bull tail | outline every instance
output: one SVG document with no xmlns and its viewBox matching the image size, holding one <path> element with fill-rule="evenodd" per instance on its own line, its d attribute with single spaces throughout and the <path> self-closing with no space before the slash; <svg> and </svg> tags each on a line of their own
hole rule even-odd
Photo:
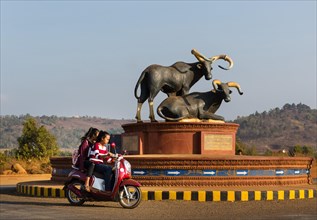
<svg viewBox="0 0 317 220">
<path fill-rule="evenodd" d="M 138 99 L 141 97 L 137 95 L 137 91 L 144 78 L 146 73 L 147 73 L 147 70 L 144 70 L 141 74 L 141 76 L 139 78 L 135 87 L 134 94 L 136 99 Z"/>
<path fill-rule="evenodd" d="M 171 121 L 177 121 L 181 120 L 185 118 L 184 116 L 176 118 L 172 118 L 164 115 L 162 112 L 162 111 L 164 107 L 160 106 L 157 108 L 157 113 L 158 115 L 166 120 Z"/>
</svg>

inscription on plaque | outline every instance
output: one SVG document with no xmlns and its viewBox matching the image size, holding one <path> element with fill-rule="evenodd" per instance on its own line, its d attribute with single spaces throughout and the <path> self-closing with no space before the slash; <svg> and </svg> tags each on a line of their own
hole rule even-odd
<svg viewBox="0 0 317 220">
<path fill-rule="evenodd" d="M 232 147 L 233 139 L 232 135 L 216 134 L 205 134 L 204 137 L 203 142 L 204 140 L 204 150 L 232 150 Z"/>
<path fill-rule="evenodd" d="M 125 149 L 129 152 L 139 152 L 139 145 L 138 136 L 136 135 L 123 135 L 122 138 L 122 145 L 123 149 Z"/>
</svg>

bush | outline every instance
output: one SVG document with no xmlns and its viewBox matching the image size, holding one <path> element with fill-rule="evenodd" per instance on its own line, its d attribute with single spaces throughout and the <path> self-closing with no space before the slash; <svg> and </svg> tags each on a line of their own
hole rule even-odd
<svg viewBox="0 0 317 220">
<path fill-rule="evenodd" d="M 42 159 L 47 159 L 51 156 L 57 155 L 59 147 L 58 147 L 56 139 L 53 135 L 49 133 L 45 127 L 43 126 L 38 127 L 36 120 L 32 117 L 28 117 L 23 124 L 23 131 L 22 136 L 18 138 L 19 147 L 15 155 L 19 158 L 28 160 L 34 158 L 41 160 Z"/>
</svg>

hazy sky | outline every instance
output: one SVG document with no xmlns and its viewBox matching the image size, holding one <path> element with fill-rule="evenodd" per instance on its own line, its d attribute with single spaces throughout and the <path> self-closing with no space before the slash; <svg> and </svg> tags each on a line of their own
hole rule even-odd
<svg viewBox="0 0 317 220">
<path fill-rule="evenodd" d="M 226 64 L 221 61 L 214 64 L 213 79 L 219 79 L 224 82 L 237 81 L 245 94 L 241 96 L 233 89 L 231 102 L 222 104 L 217 113 L 232 121 L 238 116 L 246 116 L 255 112 L 268 111 L 276 107 L 280 108 L 287 103 L 302 103 L 316 109 L 316 1 L 131 1 L 9 1 L 1 0 L 1 115 L 20 115 L 29 113 L 34 116 L 50 115 L 63 116 L 93 116 L 116 119 L 134 119 L 136 111 L 137 101 L 134 96 L 134 87 L 142 71 L 151 64 L 170 65 L 177 61 L 196 62 L 196 58 L 191 53 L 191 49 L 195 48 L 207 57 L 223 54 L 229 55 L 234 61 L 234 67 L 228 71 L 220 70 L 216 64 Z M 202 78 L 190 91 L 204 92 L 212 89 L 211 82 Z M 148 120 L 148 105 L 146 101 L 142 110 L 142 120 Z M 161 93 L 154 101 L 155 108 L 167 96 Z"/>
</svg>

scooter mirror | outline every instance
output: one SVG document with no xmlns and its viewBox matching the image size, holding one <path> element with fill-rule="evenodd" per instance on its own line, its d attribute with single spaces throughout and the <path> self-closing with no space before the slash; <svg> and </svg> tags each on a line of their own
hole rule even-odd
<svg viewBox="0 0 317 220">
<path fill-rule="evenodd" d="M 116 146 L 117 145 L 113 142 L 110 144 L 111 148 L 115 148 Z"/>
</svg>

